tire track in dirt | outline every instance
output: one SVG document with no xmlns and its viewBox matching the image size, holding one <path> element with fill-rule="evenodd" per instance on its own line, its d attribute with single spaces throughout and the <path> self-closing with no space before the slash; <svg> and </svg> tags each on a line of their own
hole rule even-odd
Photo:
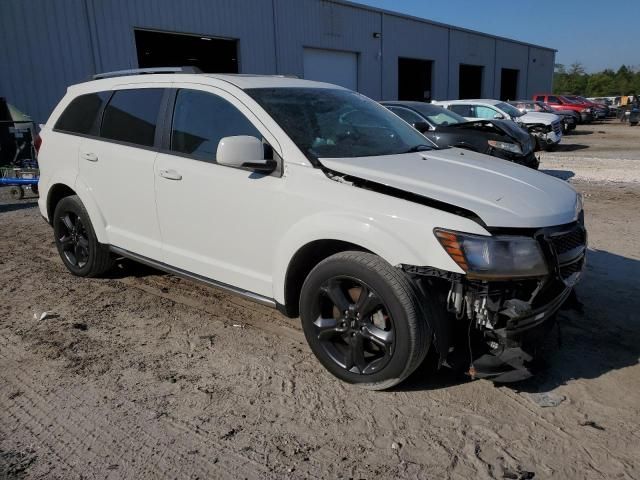
<svg viewBox="0 0 640 480">
<path fill-rule="evenodd" d="M 218 442 L 212 442 L 213 435 L 200 434 L 192 424 L 166 417 L 155 420 L 163 424 L 159 428 L 175 430 L 171 436 L 175 438 L 187 433 L 200 441 L 199 448 L 206 449 L 199 457 L 200 463 L 193 462 L 188 456 L 187 448 L 177 443 L 165 445 L 161 455 L 156 454 L 156 446 L 159 442 L 152 429 L 144 425 L 155 417 L 155 412 L 143 409 L 125 400 L 127 405 L 120 415 L 134 419 L 134 424 L 128 424 L 126 429 L 116 420 L 107 421 L 98 415 L 95 407 L 96 395 L 87 395 L 85 399 L 77 397 L 69 391 L 65 391 L 64 395 L 50 390 L 44 394 L 39 391 L 37 380 L 20 369 L 20 364 L 34 364 L 26 353 L 13 346 L 9 338 L 0 334 L 0 376 L 6 385 L 21 393 L 12 399 L 3 400 L 5 411 L 11 412 L 9 419 L 16 421 L 8 429 L 27 428 L 64 464 L 81 477 L 87 471 L 73 465 L 68 459 L 82 449 L 83 461 L 88 455 L 94 465 L 104 464 L 103 459 L 94 452 L 104 451 L 112 464 L 124 463 L 118 474 L 134 478 L 152 472 L 155 478 L 174 478 L 185 475 L 183 470 L 174 471 L 175 465 L 187 465 L 192 470 L 187 473 L 206 478 L 215 473 L 217 477 L 236 478 L 240 476 L 267 478 L 274 476 L 259 463 L 237 453 Z M 18 376 L 11 376 L 4 372 L 23 372 Z M 87 442 L 97 447 L 90 450 L 85 449 Z M 48 377 L 55 378 L 55 372 L 44 372 Z M 56 399 L 55 406 L 49 407 L 51 398 Z M 57 410 L 61 404 L 65 406 L 62 410 Z M 215 458 L 215 462 L 209 461 L 208 458 Z M 134 457 L 128 454 L 136 451 Z"/>
</svg>

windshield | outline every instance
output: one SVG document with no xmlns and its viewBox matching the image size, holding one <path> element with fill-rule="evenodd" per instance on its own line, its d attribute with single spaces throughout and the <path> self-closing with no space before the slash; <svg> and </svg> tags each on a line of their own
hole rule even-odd
<svg viewBox="0 0 640 480">
<path fill-rule="evenodd" d="M 519 117 L 523 116 L 523 113 L 518 110 L 518 109 L 511 105 L 503 102 L 496 104 L 495 107 L 501 110 L 506 113 L 511 117 Z"/>
<path fill-rule="evenodd" d="M 564 96 L 565 97 L 560 97 L 567 101 L 567 103 L 573 104 L 577 104 L 581 103 L 574 97 L 570 97 Z"/>
<path fill-rule="evenodd" d="M 283 129 L 306 156 L 312 160 L 323 158 L 358 157 L 390 155 L 430 149 L 432 145 L 426 138 L 400 118 L 382 106 L 362 95 L 348 90 L 317 88 L 262 88 L 244 90 L 260 104 Z"/>
<path fill-rule="evenodd" d="M 454 125 L 469 122 L 464 117 L 454 112 L 438 106 L 424 103 L 426 104 L 414 104 L 410 107 L 418 112 L 430 122 L 435 125 L 442 126 Z"/>
</svg>

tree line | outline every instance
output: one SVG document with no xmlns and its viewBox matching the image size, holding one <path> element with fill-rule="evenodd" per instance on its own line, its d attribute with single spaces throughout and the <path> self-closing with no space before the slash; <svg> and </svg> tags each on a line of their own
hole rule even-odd
<svg viewBox="0 0 640 480">
<path fill-rule="evenodd" d="M 598 97 L 640 94 L 640 69 L 623 65 L 616 71 L 608 69 L 592 74 L 586 73 L 585 69 L 581 63 L 577 62 L 567 67 L 562 64 L 555 64 L 553 84 L 553 92 L 559 94 L 574 94 L 589 97 Z"/>
</svg>

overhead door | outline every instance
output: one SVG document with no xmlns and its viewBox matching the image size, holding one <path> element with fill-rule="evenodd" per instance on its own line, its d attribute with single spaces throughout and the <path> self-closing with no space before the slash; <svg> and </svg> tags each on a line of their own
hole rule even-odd
<svg viewBox="0 0 640 480">
<path fill-rule="evenodd" d="M 357 91 L 358 81 L 357 54 L 352 52 L 329 50 L 310 48 L 304 48 L 304 78 L 306 79 L 326 82 L 336 84 Z"/>
</svg>

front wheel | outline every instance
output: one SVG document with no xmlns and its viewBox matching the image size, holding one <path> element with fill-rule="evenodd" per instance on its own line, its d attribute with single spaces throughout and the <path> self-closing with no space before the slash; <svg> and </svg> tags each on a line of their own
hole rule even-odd
<svg viewBox="0 0 640 480">
<path fill-rule="evenodd" d="M 75 195 L 61 199 L 55 209 L 53 223 L 56 245 L 63 262 L 69 271 L 77 276 L 86 277 L 93 277 L 103 274 L 112 266 L 112 258 L 107 246 L 99 243 L 86 210 L 79 197 Z"/>
<path fill-rule="evenodd" d="M 431 342 L 432 333 L 428 323 L 428 311 L 406 274 L 373 254 L 353 251 L 335 254 L 318 264 L 310 273 L 304 283 L 301 294 L 301 316 L 304 333 L 312 351 L 327 370 L 343 381 L 374 390 L 387 389 L 401 382 L 417 368 L 425 357 Z"/>
</svg>

